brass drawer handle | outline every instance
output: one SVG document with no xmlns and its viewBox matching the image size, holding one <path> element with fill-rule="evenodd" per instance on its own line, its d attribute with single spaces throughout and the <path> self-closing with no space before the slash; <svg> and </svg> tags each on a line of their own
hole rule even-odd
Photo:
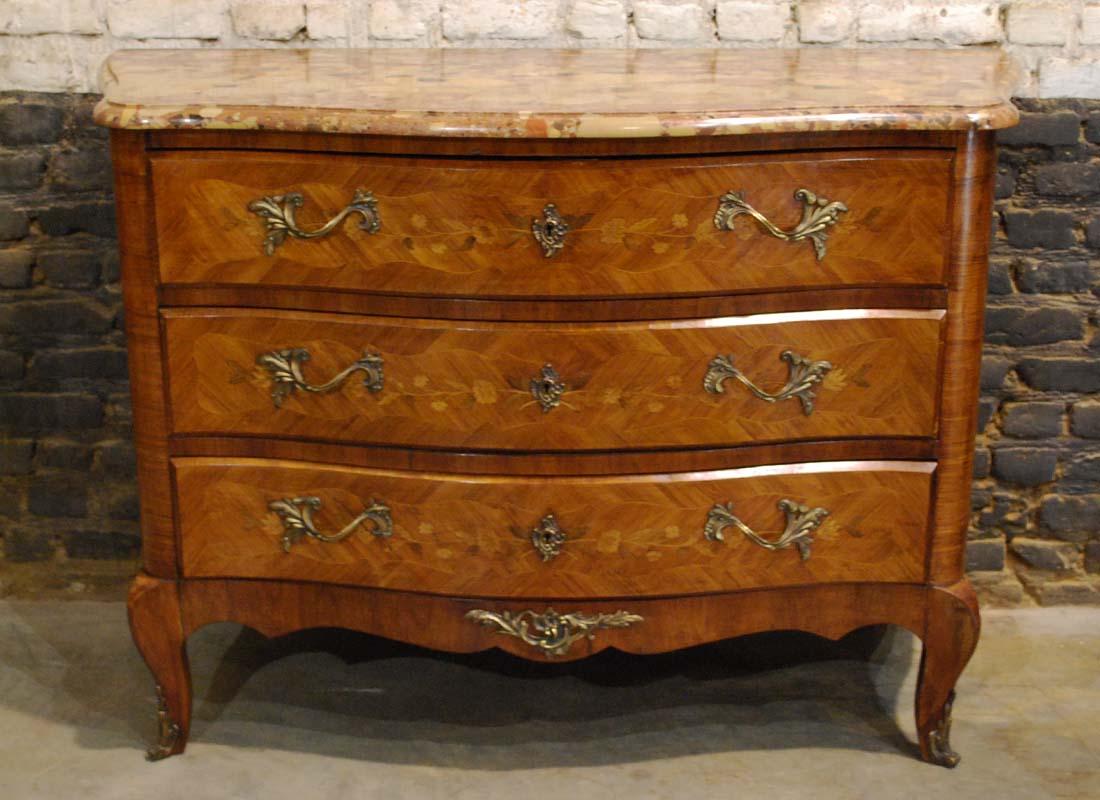
<svg viewBox="0 0 1100 800">
<path fill-rule="evenodd" d="M 775 551 L 789 548 L 793 546 L 797 547 L 803 561 L 807 560 L 811 557 L 812 534 L 830 513 L 827 509 L 819 507 L 811 508 L 788 499 L 781 499 L 777 507 L 786 514 L 786 526 L 779 538 L 771 542 L 752 530 L 733 514 L 733 503 L 716 504 L 708 513 L 704 529 L 705 538 L 712 541 L 724 541 L 723 531 L 727 527 L 732 526 L 737 528 L 754 543 L 768 550 Z"/>
<path fill-rule="evenodd" d="M 551 203 L 544 206 L 542 219 L 536 218 L 532 219 L 531 225 L 533 236 L 543 249 L 544 257 L 549 258 L 555 256 L 564 246 L 566 236 L 570 230 L 570 226 L 559 214 L 555 205 Z"/>
<path fill-rule="evenodd" d="M 813 361 L 789 350 L 784 350 L 779 357 L 788 363 L 788 381 L 777 393 L 770 393 L 760 388 L 735 367 L 733 355 L 717 355 L 710 362 L 703 382 L 705 391 L 714 394 L 724 394 L 723 382 L 731 377 L 747 387 L 753 395 L 769 403 L 773 403 L 796 397 L 802 404 L 803 413 L 807 416 L 813 414 L 815 395 L 812 388 L 822 381 L 833 365 L 827 361 Z"/>
<path fill-rule="evenodd" d="M 621 610 L 610 613 L 587 614 L 580 612 L 559 614 L 549 607 L 544 613 L 539 614 L 532 610 L 513 612 L 507 610 L 499 612 L 477 609 L 467 612 L 466 618 L 488 627 L 495 627 L 497 633 L 516 637 L 528 644 L 541 650 L 548 658 L 565 655 L 573 643 L 583 638 L 594 639 L 597 629 L 624 628 L 643 620 L 642 616 Z"/>
<path fill-rule="evenodd" d="M 538 402 L 542 409 L 543 413 L 547 413 L 558 406 L 563 395 L 568 387 L 561 381 L 560 377 L 552 365 L 548 363 L 543 366 L 538 376 L 530 380 L 530 391 L 532 395 Z"/>
<path fill-rule="evenodd" d="M 271 393 L 272 400 L 276 408 L 280 408 L 287 397 L 297 389 L 312 393 L 327 393 L 339 388 L 349 376 L 358 371 L 366 372 L 363 383 L 370 392 L 380 392 L 384 385 L 383 359 L 381 355 L 368 353 L 325 383 L 317 385 L 309 384 L 302 374 L 302 366 L 311 356 L 306 348 L 293 348 L 264 353 L 257 357 L 256 363 L 266 369 L 272 382 Z"/>
<path fill-rule="evenodd" d="M 553 513 L 545 515 L 538 525 L 530 533 L 531 542 L 534 548 L 544 562 L 549 561 L 559 555 L 566 541 L 567 537 L 558 524 Z"/>
<path fill-rule="evenodd" d="M 321 533 L 314 524 L 313 513 L 321 507 L 321 499 L 315 496 L 304 496 L 279 499 L 269 503 L 268 508 L 282 519 L 284 529 L 282 540 L 283 552 L 289 552 L 291 547 L 305 535 L 326 543 L 340 542 L 348 537 L 365 521 L 371 521 L 374 526 L 371 532 L 376 537 L 390 537 L 394 531 L 390 509 L 385 504 L 371 499 L 361 513 L 337 533 L 329 535 Z"/>
<path fill-rule="evenodd" d="M 793 196 L 803 204 L 801 221 L 792 229 L 787 232 L 779 228 L 745 201 L 743 192 L 731 191 L 721 196 L 714 218 L 714 226 L 720 230 L 732 231 L 735 217 L 746 214 L 754 218 L 770 235 L 785 241 L 796 242 L 808 239 L 812 243 L 818 262 L 826 256 L 827 229 L 838 222 L 839 214 L 849 210 L 843 202 L 831 202 L 808 189 L 798 188 Z"/>
<path fill-rule="evenodd" d="M 270 257 L 288 236 L 300 239 L 314 239 L 326 236 L 334 230 L 344 218 L 353 213 L 361 215 L 360 228 L 370 234 L 376 234 L 382 226 L 376 200 L 371 192 L 361 189 L 357 189 L 351 202 L 321 227 L 311 231 L 306 231 L 298 227 L 295 218 L 295 210 L 304 204 L 304 196 L 298 192 L 268 196 L 249 202 L 246 209 L 265 220 L 267 233 L 263 247 L 264 253 Z"/>
</svg>

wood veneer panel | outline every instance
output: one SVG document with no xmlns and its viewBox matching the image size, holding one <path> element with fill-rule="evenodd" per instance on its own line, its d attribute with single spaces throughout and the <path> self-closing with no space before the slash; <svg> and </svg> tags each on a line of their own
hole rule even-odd
<svg viewBox="0 0 1100 800">
<path fill-rule="evenodd" d="M 488 158 L 531 157 L 548 158 L 662 156 L 867 148 L 896 149 L 908 148 L 953 150 L 957 135 L 950 131 L 807 131 L 795 133 L 748 134 L 734 136 L 564 139 L 525 140 L 475 137 L 458 139 L 422 136 L 387 136 L 352 134 L 241 130 L 192 130 L 178 128 L 151 130 L 147 133 L 149 148 L 167 150 L 274 150 L 331 153 L 377 154 Z"/>
<path fill-rule="evenodd" d="M 158 319 L 156 279 L 157 262 L 153 220 L 153 204 L 143 134 L 127 131 L 111 131 L 110 144 L 115 177 L 115 189 L 134 432 L 141 508 L 142 556 L 145 570 L 154 576 L 171 577 L 177 574 L 175 536 L 168 468 L 165 374 L 161 358 L 160 326 Z"/>
<path fill-rule="evenodd" d="M 901 584 L 828 584 L 677 598 L 595 599 L 555 606 L 558 612 L 612 613 L 623 608 L 643 616 L 643 624 L 599 632 L 591 639 L 582 639 L 555 660 L 568 661 L 584 658 L 610 647 L 632 653 L 660 653 L 736 636 L 772 630 L 800 630 L 836 639 L 857 628 L 877 624 L 896 624 L 923 638 L 927 634 L 928 607 L 936 611 L 936 633 L 943 633 L 940 616 L 951 622 L 955 612 L 966 612 L 951 593 L 921 585 Z M 298 582 L 219 579 L 196 579 L 181 583 L 184 632 L 188 636 L 207 624 L 234 620 L 273 638 L 307 628 L 338 626 L 431 648 L 455 652 L 472 652 L 497 648 L 521 657 L 546 659 L 546 655 L 512 637 L 498 634 L 465 618 L 467 611 L 477 608 L 498 611 L 530 608 L 542 613 L 547 608 L 545 599 L 450 598 L 422 594 Z M 946 650 L 956 650 L 941 634 L 932 643 Z M 963 583 L 959 592 L 973 594 L 968 585 Z"/>
<path fill-rule="evenodd" d="M 295 579 L 457 595 L 571 598 L 699 593 L 759 587 L 866 580 L 901 583 L 919 581 L 924 571 L 928 506 L 933 464 L 917 462 L 841 462 L 763 467 L 705 473 L 569 478 L 532 478 L 414 473 L 256 460 L 173 459 L 179 501 L 183 567 L 187 577 L 239 577 Z M 786 518 L 776 507 L 783 498 L 830 512 L 814 534 L 810 558 L 803 560 L 794 548 L 770 552 L 729 527 L 722 542 L 707 540 L 702 530 L 715 503 L 731 503 L 737 518 L 772 541 L 782 533 Z M 283 521 L 267 506 L 274 499 L 320 497 L 317 525 L 335 533 L 376 500 L 392 512 L 393 532 L 387 539 L 369 534 L 369 523 L 341 542 L 325 543 L 306 537 L 282 551 Z M 541 560 L 529 533 L 549 513 L 568 535 L 561 553 L 550 561 Z"/>
<path fill-rule="evenodd" d="M 846 437 L 935 435 L 934 397 L 942 312 L 861 310 L 666 322 L 555 325 L 404 320 L 268 311 L 164 311 L 174 432 L 185 434 L 235 434 L 468 449 L 573 450 L 722 445 Z M 255 362 L 260 354 L 292 348 L 308 348 L 307 379 L 321 384 L 369 352 L 384 359 L 385 387 L 379 392 L 367 391 L 360 373 L 329 394 L 295 392 L 274 408 L 270 372 Z M 727 381 L 722 395 L 704 391 L 704 377 L 714 356 L 732 354 L 737 368 L 773 393 L 788 381 L 788 367 L 780 357 L 787 350 L 834 365 L 817 387 L 813 412 L 807 416 L 798 398 L 766 403 L 735 381 Z M 545 364 L 552 364 L 567 387 L 558 407 L 544 413 L 529 386 Z"/>
<path fill-rule="evenodd" d="M 953 181 L 952 238 L 949 251 L 950 265 L 949 301 L 945 327 L 944 366 L 940 391 L 941 423 L 939 437 L 941 467 L 938 475 L 929 580 L 941 584 L 953 584 L 964 577 L 965 546 L 970 514 L 970 495 L 974 441 L 976 433 L 984 311 L 987 284 L 995 157 L 995 136 L 988 132 L 973 132 L 960 136 Z"/>
<path fill-rule="evenodd" d="M 841 154 L 786 154 L 670 160 L 474 161 L 245 153 L 166 153 L 154 159 L 161 280 L 166 284 L 276 285 L 457 297 L 564 297 L 690 294 L 853 285 L 943 285 L 949 161 L 941 151 L 855 151 Z M 268 256 L 264 252 L 265 221 L 247 209 L 250 201 L 300 191 L 307 201 L 297 214 L 300 226 L 311 230 L 346 206 L 360 187 L 375 194 L 382 223 L 379 232 L 368 235 L 349 220 L 325 239 L 287 239 Z M 828 255 L 818 262 L 809 241 L 785 242 L 764 233 L 750 217 L 738 217 L 733 231 L 716 230 L 713 220 L 721 195 L 740 190 L 750 204 L 781 227 L 791 228 L 801 219 L 801 205 L 792 195 L 801 187 L 850 208 L 828 232 Z M 542 217 L 545 204 L 554 203 L 571 227 L 563 251 L 547 259 L 531 232 L 531 219 Z"/>
</svg>

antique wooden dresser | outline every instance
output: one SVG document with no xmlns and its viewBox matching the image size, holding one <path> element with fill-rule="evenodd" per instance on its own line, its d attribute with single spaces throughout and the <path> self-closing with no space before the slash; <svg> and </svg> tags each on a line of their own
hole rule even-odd
<svg viewBox="0 0 1100 800">
<path fill-rule="evenodd" d="M 994 129 L 1014 123 L 1010 64 L 992 51 L 565 51 L 531 50 L 225 51 L 121 51 L 106 62 L 97 121 L 111 130 L 141 491 L 145 565 L 129 596 L 133 636 L 156 678 L 161 733 L 152 758 L 184 750 L 192 700 L 184 641 L 203 624 L 231 619 L 273 636 L 312 626 L 340 626 L 452 652 L 498 647 L 528 659 L 578 659 L 607 647 L 648 654 L 768 629 L 799 629 L 835 639 L 865 625 L 899 624 L 924 641 L 915 714 L 922 757 L 950 767 L 958 761 L 948 742 L 954 684 L 977 643 L 979 611 L 963 570 L 994 165 Z"/>
</svg>

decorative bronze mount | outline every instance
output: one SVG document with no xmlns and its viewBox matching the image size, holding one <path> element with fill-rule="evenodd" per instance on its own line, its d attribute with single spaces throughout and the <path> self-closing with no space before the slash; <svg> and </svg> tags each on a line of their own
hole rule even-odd
<svg viewBox="0 0 1100 800">
<path fill-rule="evenodd" d="M 543 253 L 546 258 L 554 257 L 564 246 L 566 236 L 570 230 L 570 226 L 558 212 L 555 205 L 551 203 L 544 206 L 542 219 L 536 218 L 532 219 L 531 227 L 533 236 L 543 249 Z"/>
<path fill-rule="evenodd" d="M 802 217 L 799 223 L 788 232 L 778 228 L 763 215 L 746 202 L 742 192 L 731 191 L 721 196 L 714 218 L 714 226 L 720 230 L 732 231 L 735 217 L 746 214 L 752 217 L 771 235 L 784 241 L 794 242 L 809 240 L 813 246 L 818 262 L 826 256 L 827 229 L 838 222 L 839 214 L 849 210 L 844 203 L 830 201 L 805 188 L 798 188 L 793 196 L 803 204 Z"/>
<path fill-rule="evenodd" d="M 567 537 L 558 524 L 553 514 L 547 514 L 531 532 L 530 536 L 532 544 L 544 562 L 549 561 L 559 555 L 566 541 Z"/>
<path fill-rule="evenodd" d="M 724 541 L 723 531 L 727 527 L 732 526 L 738 529 L 754 543 L 768 550 L 775 551 L 796 546 L 803 561 L 808 560 L 811 555 L 812 535 L 829 513 L 825 508 L 811 508 L 788 499 L 781 499 L 777 507 L 786 514 L 786 526 L 779 538 L 774 541 L 769 541 L 752 530 L 733 514 L 733 503 L 717 504 L 709 511 L 704 528 L 704 538 L 713 541 Z"/>
<path fill-rule="evenodd" d="M 374 525 L 371 532 L 374 536 L 386 538 L 393 534 L 393 524 L 389 506 L 371 499 L 362 512 L 337 533 L 329 535 L 321 533 L 316 527 L 313 518 L 313 513 L 321 507 L 321 499 L 315 496 L 305 496 L 279 499 L 269 503 L 268 508 L 280 517 L 283 523 L 282 549 L 288 553 L 291 547 L 305 535 L 326 543 L 334 543 L 346 539 L 365 521 L 371 521 Z"/>
<path fill-rule="evenodd" d="M 933 763 L 949 768 L 955 768 L 962 758 L 951 748 L 949 739 L 952 720 L 952 710 L 955 693 L 952 689 L 943 708 L 942 715 L 935 729 L 928 733 L 928 746 Z"/>
<path fill-rule="evenodd" d="M 788 363 L 788 381 L 776 394 L 767 392 L 756 385 L 734 366 L 734 355 L 716 355 L 709 364 L 704 379 L 704 388 L 708 393 L 717 394 L 724 393 L 723 381 L 732 378 L 742 383 L 757 397 L 767 402 L 772 403 L 795 397 L 800 400 L 805 416 L 813 414 L 815 395 L 812 388 L 819 383 L 832 368 L 832 364 L 827 361 L 813 361 L 789 350 L 784 350 L 779 357 Z"/>
<path fill-rule="evenodd" d="M 181 734 L 181 726 L 172 719 L 165 694 L 161 685 L 157 684 L 155 688 L 157 699 L 157 713 L 158 731 L 157 742 L 146 751 L 146 759 L 150 761 L 157 761 L 166 758 L 172 754 L 179 741 Z"/>
<path fill-rule="evenodd" d="M 370 392 L 380 392 L 384 385 L 383 359 L 381 355 L 368 353 L 325 383 L 318 385 L 309 385 L 302 373 L 302 365 L 311 358 L 306 348 L 292 348 L 264 353 L 256 357 L 256 363 L 267 369 L 272 381 L 271 395 L 275 408 L 280 408 L 287 397 L 297 389 L 307 392 L 322 394 L 338 389 L 348 377 L 358 371 L 366 372 L 363 383 Z"/>
<path fill-rule="evenodd" d="M 496 627 L 497 633 L 516 637 L 527 644 L 540 649 L 548 658 L 565 655 L 573 643 L 584 638 L 593 639 L 597 630 L 611 628 L 624 628 L 643 620 L 642 616 L 621 610 L 610 613 L 586 614 L 579 612 L 559 614 L 550 608 L 540 614 L 532 610 L 513 612 L 507 610 L 498 612 L 476 609 L 467 612 L 466 618 L 488 627 Z"/>
<path fill-rule="evenodd" d="M 304 240 L 320 238 L 329 235 L 348 214 L 356 213 L 361 215 L 360 228 L 370 234 L 376 234 L 382 228 L 376 200 L 371 192 L 361 189 L 357 189 L 351 202 L 321 227 L 311 231 L 305 231 L 298 227 L 295 218 L 295 210 L 304 204 L 304 196 L 298 192 L 292 192 L 282 195 L 266 196 L 248 203 L 247 209 L 265 220 L 267 233 L 263 247 L 264 253 L 270 257 L 288 236 Z"/>
<path fill-rule="evenodd" d="M 547 413 L 559 405 L 562 396 L 568 388 L 561 380 L 559 375 L 551 364 L 544 364 L 538 376 L 530 380 L 530 391 L 532 395 L 538 402 L 542 409 L 543 413 Z"/>
</svg>

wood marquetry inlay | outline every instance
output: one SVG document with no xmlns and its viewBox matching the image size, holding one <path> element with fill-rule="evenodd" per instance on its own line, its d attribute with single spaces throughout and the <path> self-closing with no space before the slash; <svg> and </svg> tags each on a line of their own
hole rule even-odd
<svg viewBox="0 0 1100 800">
<path fill-rule="evenodd" d="M 871 436 L 931 437 L 935 431 L 935 387 L 942 312 L 863 310 L 765 315 L 702 321 L 602 324 L 483 323 L 421 320 L 227 309 L 194 313 L 183 310 L 165 312 L 173 419 L 177 433 L 251 434 L 319 440 L 459 448 L 560 451 L 739 444 Z M 273 409 L 271 369 L 256 365 L 256 354 L 269 352 L 288 341 L 310 353 L 309 376 L 344 376 L 368 348 L 378 364 L 385 363 L 385 390 L 369 391 L 349 379 L 327 391 L 297 391 Z M 730 354 L 750 385 L 714 375 L 714 353 Z M 813 362 L 807 367 L 786 353 L 812 353 Z"/>
</svg>

